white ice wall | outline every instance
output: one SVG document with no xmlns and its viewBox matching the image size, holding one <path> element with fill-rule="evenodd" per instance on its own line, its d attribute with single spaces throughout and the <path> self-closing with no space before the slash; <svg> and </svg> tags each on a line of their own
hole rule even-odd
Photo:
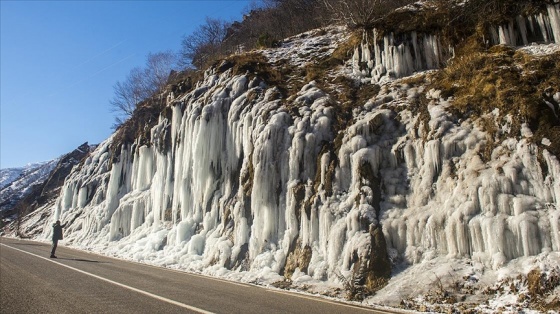
<svg viewBox="0 0 560 314">
<path fill-rule="evenodd" d="M 388 242 L 395 255 L 399 255 L 414 263 L 433 256 L 444 255 L 452 257 L 469 257 L 497 267 L 514 258 L 560 250 L 558 239 L 558 199 L 555 195 L 558 188 L 558 160 L 547 153 L 543 154 L 550 172 L 545 176 L 537 160 L 537 147 L 527 138 L 519 141 L 512 139 L 505 141 L 495 149 L 489 162 L 483 162 L 479 155 L 485 142 L 485 134 L 472 125 L 450 126 L 441 104 L 430 108 L 432 132 L 444 135 L 426 142 L 422 139 L 401 138 L 393 151 L 404 158 L 401 171 L 408 172 L 409 185 L 403 186 L 401 182 L 388 182 L 384 204 L 383 227 Z M 386 167 L 384 171 L 392 172 L 400 168 Z M 407 193 L 390 192 L 409 188 Z"/>
<path fill-rule="evenodd" d="M 308 271 L 309 275 L 320 280 L 337 278 L 336 273 L 349 273 L 357 257 L 367 258 L 371 244 L 370 229 L 381 225 L 392 257 L 416 263 L 435 256 L 468 257 L 496 267 L 513 258 L 560 250 L 559 202 L 560 198 L 560 163 L 544 150 L 543 157 L 549 171 L 544 174 L 536 158 L 538 148 L 528 139 L 530 132 L 526 131 L 522 140 L 509 139 L 494 149 L 491 161 L 482 161 L 480 156 L 487 136 L 471 120 L 458 124 L 446 113 L 447 102 L 430 93 L 429 121 L 420 122 L 418 115 L 408 110 L 408 98 L 424 91 L 412 89 L 403 91 L 384 88 L 376 99 L 355 108 L 352 121 L 337 134 L 332 131 L 337 117 L 333 99 L 313 82 L 306 85 L 290 101 L 277 99 L 278 90 L 243 75 L 232 75 L 229 71 L 218 75 L 209 71 L 197 90 L 177 99 L 169 99 L 171 118 L 162 117 L 152 130 L 150 145 L 123 145 L 118 158 L 112 158 L 111 138 L 101 145 L 66 181 L 55 209 L 55 216 L 72 223 L 67 233 L 68 240 L 83 245 L 116 246 L 132 258 L 161 252 L 167 263 L 200 270 L 212 266 L 244 270 L 281 272 L 292 244 L 297 240 L 312 249 L 312 258 Z M 380 183 L 378 187 L 362 176 L 361 167 L 368 167 Z M 375 189 L 381 189 L 381 204 L 374 204 Z M 162 148 L 166 132 L 170 132 L 171 146 Z M 419 131 L 418 123 L 426 123 L 428 132 Z"/>
</svg>

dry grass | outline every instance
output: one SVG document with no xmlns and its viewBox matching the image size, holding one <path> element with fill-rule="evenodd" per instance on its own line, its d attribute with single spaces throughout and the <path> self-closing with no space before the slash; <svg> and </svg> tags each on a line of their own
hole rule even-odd
<svg viewBox="0 0 560 314">
<path fill-rule="evenodd" d="M 418 33 L 439 34 L 444 46 L 450 45 L 455 47 L 462 43 L 464 39 L 477 33 L 488 37 L 487 31 L 489 25 L 497 25 L 506 23 L 513 17 L 520 15 L 534 15 L 546 11 L 546 4 L 551 2 L 547 0 L 472 0 L 460 5 L 463 1 L 445 0 L 427 0 L 421 5 L 417 3 L 412 5 L 412 9 L 397 10 L 392 12 L 373 26 L 378 30 L 380 35 L 392 33 L 396 36 L 405 35 L 413 31 Z"/>
<path fill-rule="evenodd" d="M 342 65 L 347 60 L 351 58 L 355 48 L 361 43 L 361 32 L 354 31 L 347 40 L 337 46 L 333 52 L 329 56 L 307 64 L 304 68 L 302 74 L 305 78 L 305 82 L 316 81 L 322 84 L 327 84 L 326 79 L 330 77 L 329 72 L 338 66 Z"/>
<path fill-rule="evenodd" d="M 177 96 L 181 94 L 188 93 L 196 86 L 196 82 L 202 80 L 204 75 L 203 71 L 188 69 L 183 71 L 179 72 L 172 71 L 169 77 L 166 88 L 167 92 L 171 91 Z"/>
<path fill-rule="evenodd" d="M 557 156 L 560 156 L 560 141 L 554 139 L 560 139 L 560 121 L 545 102 L 546 95 L 554 94 L 560 91 L 560 52 L 551 55 L 540 57 L 534 57 L 505 46 L 498 46 L 485 50 L 480 46 L 472 43 L 463 47 L 458 57 L 451 61 L 448 67 L 438 72 L 431 77 L 431 88 L 440 89 L 444 97 L 453 97 L 453 110 L 456 115 L 462 118 L 477 118 L 498 109 L 500 118 L 510 115 L 513 119 L 511 134 L 500 134 L 497 127 L 492 128 L 486 125 L 486 129 L 492 131 L 492 138 L 498 141 L 504 136 L 519 136 L 522 124 L 527 123 L 534 134 L 533 141 L 539 145 L 543 137 L 551 139 L 552 145 L 546 148 Z"/>
<path fill-rule="evenodd" d="M 347 40 L 339 45 L 333 52 L 331 55 L 332 58 L 339 60 L 348 60 L 352 55 L 356 46 L 360 44 L 362 37 L 361 32 L 353 31 Z"/>
<path fill-rule="evenodd" d="M 218 73 L 222 73 L 232 68 L 232 75 L 247 74 L 251 77 L 258 77 L 270 85 L 277 86 L 281 89 L 285 84 L 285 71 L 280 67 L 272 67 L 265 56 L 257 52 L 253 52 L 237 55 L 233 55 L 225 59 L 218 64 L 214 64 Z"/>
</svg>

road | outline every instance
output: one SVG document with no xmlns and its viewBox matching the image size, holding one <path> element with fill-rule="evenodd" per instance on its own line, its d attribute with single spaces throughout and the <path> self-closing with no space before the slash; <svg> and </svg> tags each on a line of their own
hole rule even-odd
<svg viewBox="0 0 560 314">
<path fill-rule="evenodd" d="M 58 259 L 49 259 L 50 245 L 45 243 L 5 238 L 0 238 L 0 313 L 307 313 L 386 313 L 381 311 L 283 291 L 227 281 L 204 276 L 115 259 L 59 246 L 57 250 Z"/>
</svg>

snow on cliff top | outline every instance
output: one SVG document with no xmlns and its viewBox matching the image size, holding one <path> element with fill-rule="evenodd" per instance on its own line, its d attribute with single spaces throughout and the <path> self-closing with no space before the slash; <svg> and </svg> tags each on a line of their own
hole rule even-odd
<svg viewBox="0 0 560 314">
<path fill-rule="evenodd" d="M 529 46 L 520 47 L 518 50 L 522 51 L 531 55 L 538 56 L 542 56 L 552 54 L 556 52 L 560 51 L 560 45 L 555 43 L 550 43 L 552 44 L 533 44 Z"/>
<path fill-rule="evenodd" d="M 330 27 L 323 30 L 313 30 L 283 40 L 278 48 L 266 49 L 261 51 L 269 60 L 273 64 L 283 60 L 288 60 L 293 66 L 303 67 L 309 62 L 330 56 L 339 44 L 349 37 L 344 27 Z"/>
</svg>

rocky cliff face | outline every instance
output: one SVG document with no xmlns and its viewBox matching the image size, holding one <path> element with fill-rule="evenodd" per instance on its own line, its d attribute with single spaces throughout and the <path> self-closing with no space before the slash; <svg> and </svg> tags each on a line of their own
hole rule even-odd
<svg viewBox="0 0 560 314">
<path fill-rule="evenodd" d="M 71 152 L 60 157 L 56 165 L 49 175 L 46 181 L 35 191 L 34 195 L 29 196 L 27 202 L 35 207 L 39 207 L 45 204 L 49 200 L 55 198 L 60 194 L 60 190 L 63 185 L 64 181 L 73 169 L 73 167 L 77 165 L 96 148 L 96 145 L 90 145 L 86 142 Z"/>
</svg>

